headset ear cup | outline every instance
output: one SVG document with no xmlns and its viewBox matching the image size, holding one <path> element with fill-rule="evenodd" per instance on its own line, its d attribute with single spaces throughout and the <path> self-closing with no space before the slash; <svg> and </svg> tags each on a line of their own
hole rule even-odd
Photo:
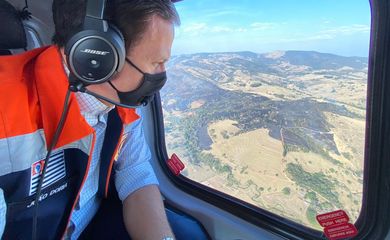
<svg viewBox="0 0 390 240">
<path fill-rule="evenodd" d="M 69 69 L 74 76 L 82 82 L 86 84 L 94 84 L 106 82 L 114 76 L 114 75 L 122 70 L 126 58 L 125 44 L 121 33 L 109 26 L 106 32 L 94 30 L 86 30 L 76 33 L 67 43 L 65 47 L 65 52 Z"/>
<path fill-rule="evenodd" d="M 113 31 L 117 34 L 119 35 L 120 39 L 122 39 L 124 45 L 125 45 L 125 41 L 124 36 L 120 30 L 116 25 L 109 23 L 110 30 L 111 28 L 112 30 Z"/>
<path fill-rule="evenodd" d="M 69 41 L 66 47 L 65 51 L 67 55 L 67 61 L 69 69 L 74 76 L 82 82 L 86 84 L 93 84 L 102 83 L 109 80 L 112 76 L 116 74 L 121 65 L 119 59 L 123 51 L 118 43 L 118 38 L 116 34 L 113 37 L 110 31 L 85 30 L 75 34 Z"/>
<path fill-rule="evenodd" d="M 122 69 L 125 62 L 126 54 L 125 42 L 124 37 L 120 30 L 115 25 L 111 24 L 109 24 L 109 28 L 108 33 L 111 37 L 111 41 L 115 47 L 118 55 L 118 63 L 117 72 L 120 72 Z"/>
<path fill-rule="evenodd" d="M 124 39 L 119 29 L 112 25 L 106 23 L 107 25 L 106 31 L 100 30 L 84 30 L 77 33 L 71 37 L 65 46 L 65 53 L 67 57 L 67 63 L 70 71 L 77 79 L 85 84 L 96 84 L 105 82 L 111 79 L 116 74 L 122 70 L 125 62 L 126 52 Z"/>
</svg>

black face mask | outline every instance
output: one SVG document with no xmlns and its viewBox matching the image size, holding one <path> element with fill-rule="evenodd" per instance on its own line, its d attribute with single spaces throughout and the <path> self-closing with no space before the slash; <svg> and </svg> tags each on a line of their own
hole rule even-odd
<svg viewBox="0 0 390 240">
<path fill-rule="evenodd" d="M 147 105 L 153 98 L 155 93 L 156 93 L 163 87 L 166 82 L 167 78 L 165 71 L 157 74 L 153 74 L 145 73 L 141 70 L 134 64 L 130 60 L 126 58 L 126 62 L 128 63 L 141 73 L 143 74 L 143 78 L 141 84 L 137 89 L 127 92 L 120 92 L 109 80 L 109 84 L 114 88 L 118 95 L 121 104 L 129 106 L 134 107 L 142 105 Z"/>
</svg>

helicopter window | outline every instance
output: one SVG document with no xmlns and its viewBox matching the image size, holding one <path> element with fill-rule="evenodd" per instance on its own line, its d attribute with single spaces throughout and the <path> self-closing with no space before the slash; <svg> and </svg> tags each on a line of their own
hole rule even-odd
<svg viewBox="0 0 390 240">
<path fill-rule="evenodd" d="M 165 139 L 168 155 L 176 153 L 186 165 L 183 175 L 187 178 L 247 203 L 249 208 L 259 208 L 316 230 L 323 230 L 316 220 L 316 215 L 340 209 L 346 211 L 353 223 L 358 217 L 362 206 L 368 60 L 371 16 L 369 2 L 352 0 L 338 1 L 334 0 L 318 1 L 301 0 L 284 2 L 272 1 L 224 1 L 186 0 L 176 4 L 182 23 L 177 30 L 171 59 L 167 66 L 168 82 L 160 93 L 163 110 Z"/>
</svg>

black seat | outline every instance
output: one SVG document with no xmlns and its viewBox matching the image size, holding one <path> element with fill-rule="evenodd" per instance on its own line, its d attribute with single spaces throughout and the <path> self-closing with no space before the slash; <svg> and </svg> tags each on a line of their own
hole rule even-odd
<svg viewBox="0 0 390 240">
<path fill-rule="evenodd" d="M 0 0 L 0 55 L 6 55 L 15 54 L 50 44 L 50 40 L 52 33 L 50 25 L 30 14 L 27 10 L 18 10 L 9 2 L 5 0 Z M 51 23 L 47 20 L 46 22 Z"/>
<path fill-rule="evenodd" d="M 8 55 L 12 54 L 11 49 L 26 49 L 27 45 L 27 40 L 23 24 L 19 13 L 11 4 L 4 0 L 0 0 L 0 22 L 3 24 L 0 24 L 0 55 Z"/>
</svg>

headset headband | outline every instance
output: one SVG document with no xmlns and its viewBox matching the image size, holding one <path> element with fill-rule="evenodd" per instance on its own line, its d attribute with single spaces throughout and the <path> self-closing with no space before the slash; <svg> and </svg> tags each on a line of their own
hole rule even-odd
<svg viewBox="0 0 390 240">
<path fill-rule="evenodd" d="M 86 17 L 90 17 L 103 20 L 104 14 L 105 5 L 106 1 L 104 0 L 99 0 L 91 1 L 93 0 L 88 0 L 87 3 L 86 13 Z"/>
<path fill-rule="evenodd" d="M 104 19 L 104 15 L 106 0 L 88 0 L 87 2 L 86 13 L 84 21 L 83 29 L 85 30 L 89 29 L 102 30 L 104 31 L 107 24 L 107 23 Z"/>
</svg>

